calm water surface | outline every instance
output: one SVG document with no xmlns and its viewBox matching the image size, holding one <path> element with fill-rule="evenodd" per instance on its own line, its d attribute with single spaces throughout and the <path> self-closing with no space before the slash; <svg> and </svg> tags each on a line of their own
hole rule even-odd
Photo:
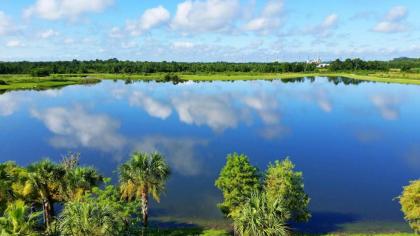
<svg viewBox="0 0 420 236">
<path fill-rule="evenodd" d="M 398 203 L 392 199 L 400 194 L 403 185 L 420 176 L 420 86 L 372 83 L 350 84 L 334 83 L 325 78 L 318 78 L 314 81 L 307 79 L 292 83 L 263 81 L 196 83 L 191 82 L 175 85 L 170 83 L 140 82 L 126 85 L 122 82 L 105 81 L 95 86 L 72 86 L 60 90 L 8 92 L 0 95 L 0 161 L 14 160 L 23 166 L 47 156 L 57 161 L 68 151 L 81 152 L 83 164 L 95 165 L 105 175 L 116 178 L 115 170 L 133 150 L 152 151 L 157 150 L 165 154 L 173 170 L 166 192 L 161 203 L 153 208 L 152 216 L 170 216 L 176 219 L 204 220 L 209 221 L 223 219 L 216 206 L 221 199 L 221 194 L 214 186 L 214 182 L 225 161 L 226 154 L 232 152 L 246 153 L 254 164 L 263 169 L 272 161 L 289 155 L 299 170 L 304 171 L 305 187 L 311 198 L 311 208 L 315 219 L 309 227 L 312 231 L 333 229 L 343 223 L 378 222 L 401 223 L 402 219 Z M 325 228 L 318 228 L 325 223 Z"/>
</svg>

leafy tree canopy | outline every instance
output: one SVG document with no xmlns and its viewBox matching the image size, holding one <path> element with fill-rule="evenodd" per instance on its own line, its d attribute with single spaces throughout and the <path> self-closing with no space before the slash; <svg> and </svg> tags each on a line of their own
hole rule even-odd
<svg viewBox="0 0 420 236">
<path fill-rule="evenodd" d="M 218 205 L 222 212 L 227 216 L 231 217 L 238 213 L 239 208 L 247 201 L 253 192 L 257 191 L 260 186 L 260 178 L 257 168 L 251 165 L 247 156 L 242 154 L 233 153 L 227 156 L 227 161 L 215 183 L 215 185 L 223 192 L 223 202 Z"/>
<path fill-rule="evenodd" d="M 403 193 L 402 194 L 399 199 L 402 207 L 401 209 L 405 216 L 406 221 L 410 224 L 411 228 L 417 233 L 420 233 L 420 180 L 416 180 L 411 182 L 410 185 L 404 187 Z"/>
</svg>

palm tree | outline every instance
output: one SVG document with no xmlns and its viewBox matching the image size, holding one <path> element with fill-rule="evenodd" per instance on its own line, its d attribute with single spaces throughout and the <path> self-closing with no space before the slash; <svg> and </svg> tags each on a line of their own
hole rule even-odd
<svg viewBox="0 0 420 236">
<path fill-rule="evenodd" d="M 0 235 L 36 235 L 33 229 L 34 229 L 37 221 L 36 218 L 40 215 L 37 213 L 29 213 L 28 209 L 25 205 L 23 201 L 19 200 L 15 202 L 8 205 L 3 217 L 0 217 Z"/>
<path fill-rule="evenodd" d="M 65 170 L 61 166 L 56 164 L 49 160 L 43 160 L 33 164 L 28 167 L 29 174 L 28 177 L 28 184 L 33 192 L 35 192 L 38 201 L 42 204 L 44 220 L 45 225 L 49 228 L 54 212 L 54 203 L 62 199 L 62 197 L 60 194 L 60 187 L 63 182 L 65 174 Z"/>
<path fill-rule="evenodd" d="M 268 201 L 267 195 L 258 191 L 253 193 L 247 203 L 242 206 L 239 214 L 236 214 L 233 218 L 234 227 L 236 232 L 243 236 L 282 236 L 289 235 L 290 233 L 286 224 L 287 210 L 283 209 L 280 203 L 276 201 Z"/>
<path fill-rule="evenodd" d="M 91 167 L 81 167 L 77 166 L 67 170 L 64 178 L 63 185 L 61 185 L 61 194 L 65 201 L 71 201 L 78 200 L 84 195 L 88 192 L 92 190 L 93 187 L 96 187 L 102 182 L 103 178 L 98 172 L 97 170 Z"/>
<path fill-rule="evenodd" d="M 70 152 L 66 155 L 64 155 L 60 164 L 65 171 L 63 183 L 60 187 L 60 191 L 63 199 L 63 201 L 71 201 L 78 200 L 84 195 L 89 192 L 95 187 L 97 187 L 102 181 L 103 183 L 103 178 L 95 168 L 91 167 L 83 167 L 79 166 L 80 153 L 74 153 Z"/>
<path fill-rule="evenodd" d="M 165 187 L 165 184 L 170 174 L 170 169 L 163 156 L 158 153 L 151 153 L 153 154 L 135 152 L 137 153 L 132 154 L 131 159 L 120 167 L 120 190 L 123 198 L 129 201 L 134 200 L 141 200 L 141 204 L 144 226 L 147 227 L 148 221 L 148 199 L 149 193 L 158 203 L 160 200 L 160 195 L 163 191 Z"/>
</svg>

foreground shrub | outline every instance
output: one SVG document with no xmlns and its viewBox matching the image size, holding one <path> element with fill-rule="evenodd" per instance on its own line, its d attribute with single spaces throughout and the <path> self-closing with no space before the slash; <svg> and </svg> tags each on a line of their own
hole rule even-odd
<svg viewBox="0 0 420 236">
<path fill-rule="evenodd" d="M 59 221 L 59 230 L 64 235 L 72 235 L 76 236 L 89 235 L 113 235 L 121 233 L 123 222 L 119 217 L 115 217 L 119 214 L 114 208 L 93 202 L 71 202 L 66 204 Z"/>
<path fill-rule="evenodd" d="M 410 185 L 404 187 L 403 193 L 402 194 L 399 199 L 402 207 L 401 209 L 405 216 L 405 220 L 409 223 L 410 226 L 417 234 L 420 233 L 420 180 L 416 180 L 411 182 Z"/>
<path fill-rule="evenodd" d="M 223 202 L 218 205 L 222 212 L 225 216 L 234 217 L 242 206 L 247 202 L 252 193 L 258 190 L 260 183 L 258 172 L 258 169 L 251 165 L 247 156 L 235 153 L 227 155 L 227 161 L 215 183 L 216 187 L 222 191 L 223 195 Z"/>
<path fill-rule="evenodd" d="M 0 218 L 0 235 L 4 236 L 13 235 L 36 235 L 34 229 L 37 222 L 37 217 L 41 214 L 35 213 L 30 213 L 29 210 L 23 201 L 19 200 L 11 204 L 10 203 L 4 213 L 4 216 Z"/>
<path fill-rule="evenodd" d="M 288 217 L 288 211 L 282 206 L 281 202 L 277 200 L 273 201 L 269 201 L 266 194 L 263 192 L 254 192 L 249 199 L 240 210 L 240 213 L 233 217 L 235 231 L 241 235 L 258 236 L 279 236 L 288 235 L 289 233 L 288 227 L 285 223 Z"/>
<path fill-rule="evenodd" d="M 62 212 L 57 222 L 56 231 L 61 235 L 72 235 L 76 236 L 89 235 L 97 236 L 118 235 L 132 235 L 137 234 L 140 230 L 137 217 L 134 213 L 136 210 L 137 205 L 121 201 L 118 189 L 112 185 L 106 185 L 103 189 L 95 188 L 92 190 L 92 194 L 88 194 L 79 200 L 66 203 Z"/>
<path fill-rule="evenodd" d="M 277 161 L 273 164 L 270 164 L 266 172 L 265 181 L 265 191 L 266 191 L 268 200 L 272 202 L 278 202 L 282 208 L 287 209 L 290 213 L 289 217 L 285 218 L 287 221 L 291 221 L 304 222 L 309 220 L 310 214 L 308 209 L 309 199 L 308 195 L 304 192 L 303 173 L 294 170 L 295 166 L 288 158 L 282 161 Z"/>
<path fill-rule="evenodd" d="M 228 155 L 226 163 L 216 181 L 216 186 L 222 191 L 224 200 L 219 207 L 225 215 L 233 220 L 235 231 L 241 235 L 262 235 L 266 236 L 273 235 L 285 235 L 289 234 L 287 224 L 291 222 L 308 221 L 311 216 L 308 209 L 309 199 L 308 195 L 304 192 L 303 176 L 302 172 L 297 172 L 293 163 L 288 159 L 270 164 L 264 175 L 264 180 L 259 179 L 260 174 L 256 167 L 252 166 L 249 161 L 247 156 L 235 154 Z"/>
</svg>

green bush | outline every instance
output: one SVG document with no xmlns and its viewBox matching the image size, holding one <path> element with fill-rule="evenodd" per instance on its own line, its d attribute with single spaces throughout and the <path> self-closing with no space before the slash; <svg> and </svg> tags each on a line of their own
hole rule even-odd
<svg viewBox="0 0 420 236">
<path fill-rule="evenodd" d="M 400 203 L 402 207 L 401 209 L 404 214 L 405 218 L 405 219 L 409 224 L 410 226 L 417 234 L 420 233 L 420 178 L 419 180 L 413 181 L 407 186 L 405 186 L 402 195 L 399 197 Z"/>
<path fill-rule="evenodd" d="M 253 192 L 257 191 L 260 186 L 260 176 L 257 168 L 251 165 L 247 156 L 234 153 L 228 155 L 226 164 L 221 171 L 219 176 L 214 185 L 222 191 L 224 201 L 218 205 L 218 206 L 224 215 L 233 218 L 238 214 L 240 214 L 240 209 L 248 200 Z"/>
<path fill-rule="evenodd" d="M 31 75 L 34 77 L 46 77 L 50 75 L 51 74 L 49 70 L 45 68 L 36 68 L 31 71 Z"/>
<path fill-rule="evenodd" d="M 174 74 L 166 74 L 164 77 L 164 81 L 169 82 L 180 82 L 181 80 L 181 79 L 178 75 Z"/>
</svg>

